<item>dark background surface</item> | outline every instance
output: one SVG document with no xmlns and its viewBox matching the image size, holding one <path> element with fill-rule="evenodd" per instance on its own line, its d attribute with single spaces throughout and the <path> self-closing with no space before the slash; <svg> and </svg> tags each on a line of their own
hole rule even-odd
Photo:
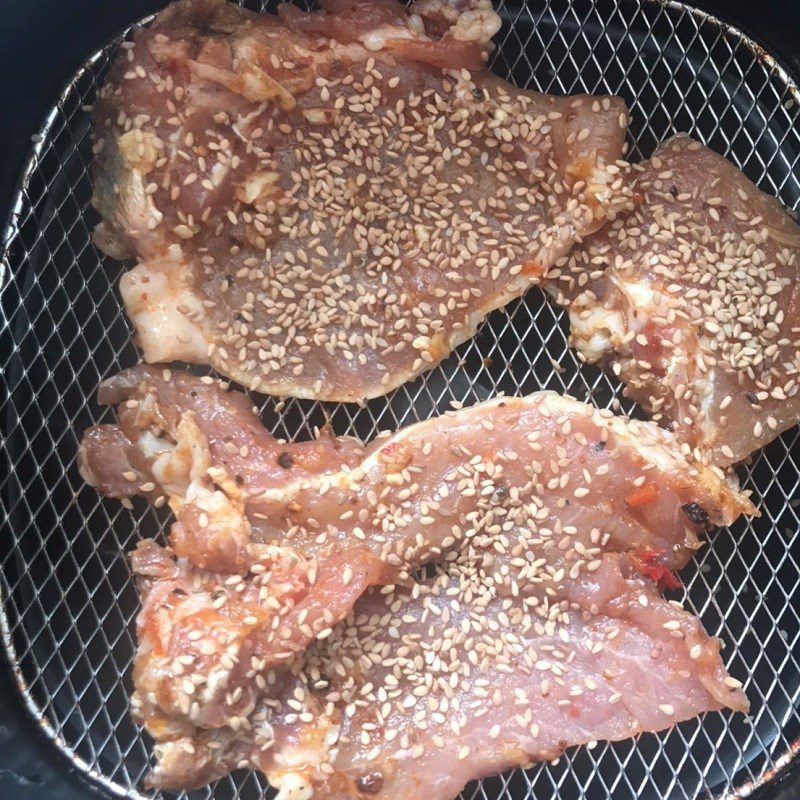
<svg viewBox="0 0 800 800">
<path fill-rule="evenodd" d="M 29 154 L 32 138 L 70 75 L 91 54 L 131 22 L 165 5 L 159 0 L 0 0 L 0 173 L 0 221 L 4 226 L 22 167 Z M 22 711 L 7 665 L 0 663 L 0 800 L 85 800 L 99 798 L 103 795 L 88 786 Z M 705 0 L 691 3 L 741 28 L 774 53 L 796 78 L 800 77 L 800 0 Z M 778 783 L 751 796 L 753 800 L 796 800 L 800 795 L 800 768 L 796 767 Z"/>
</svg>

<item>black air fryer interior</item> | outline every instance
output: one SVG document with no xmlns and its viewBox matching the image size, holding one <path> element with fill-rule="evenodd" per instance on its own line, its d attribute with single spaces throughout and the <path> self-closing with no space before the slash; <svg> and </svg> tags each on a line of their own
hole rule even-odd
<svg viewBox="0 0 800 800">
<path fill-rule="evenodd" d="M 121 268 L 96 251 L 88 236 L 96 218 L 90 207 L 88 117 L 82 106 L 90 102 L 117 45 L 108 46 L 78 74 L 71 66 L 156 4 L 61 0 L 0 9 L 0 50 L 10 66 L 0 79 L 0 141 L 10 142 L 0 197 L 8 196 L 13 217 L 0 289 L 0 561 L 7 630 L 0 698 L 0 799 L 73 800 L 90 796 L 137 796 L 147 761 L 146 743 L 127 715 L 136 598 L 124 556 L 139 536 L 157 534 L 164 517 L 140 504 L 131 513 L 84 486 L 73 464 L 81 431 L 108 415 L 93 402 L 98 381 L 137 360 L 115 287 Z M 753 707 L 751 717 L 713 714 L 654 737 L 570 751 L 560 762 L 470 784 L 464 799 L 658 800 L 721 797 L 760 783 L 787 763 L 800 735 L 800 518 L 800 436 L 789 431 L 739 471 L 745 486 L 753 491 L 763 517 L 717 532 L 683 574 L 689 602 L 711 633 L 722 636 L 731 673 L 743 679 Z M 505 22 L 492 63 L 496 72 L 520 84 L 555 92 L 584 91 L 620 93 L 632 108 L 631 156 L 648 156 L 661 139 L 686 130 L 738 163 L 762 188 L 800 209 L 800 99 L 790 76 L 742 35 L 683 7 L 649 0 L 534 0 L 526 5 L 501 4 Z M 441 412 L 454 399 L 470 404 L 502 392 L 515 395 L 549 387 L 607 407 L 617 399 L 630 411 L 615 382 L 593 368 L 580 367 L 566 344 L 566 320 L 535 290 L 489 319 L 477 335 L 434 371 L 363 408 L 325 404 L 335 431 L 369 438 L 379 429 L 394 428 Z M 800 52 L 800 11 L 773 1 L 729 9 L 722 15 L 748 14 L 749 28 L 786 53 Z M 280 436 L 305 438 L 325 417 L 320 404 L 289 400 L 280 415 L 266 399 L 263 421 Z M 191 798 L 261 798 L 264 779 L 240 772 Z M 751 796 L 796 798 L 800 792 L 795 774 L 767 784 Z M 37 155 L 14 198 L 20 164 L 44 115 L 49 121 L 33 143 Z M 71 82 L 60 100 L 42 96 L 37 76 L 53 85 Z M 33 716 L 49 721 L 41 730 Z"/>
</svg>

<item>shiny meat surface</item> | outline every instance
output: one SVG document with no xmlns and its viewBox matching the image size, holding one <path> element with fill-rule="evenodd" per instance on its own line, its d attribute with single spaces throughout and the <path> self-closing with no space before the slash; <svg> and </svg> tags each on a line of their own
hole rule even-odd
<svg viewBox="0 0 800 800">
<path fill-rule="evenodd" d="M 243 393 L 225 390 L 218 381 L 143 365 L 122 373 L 101 386 L 100 401 L 118 403 L 119 425 L 94 427 L 85 432 L 79 461 L 84 479 L 106 494 L 125 498 L 137 494 L 165 495 L 177 517 L 172 543 L 198 567 L 235 572 L 250 543 L 287 545 L 313 558 L 356 541 L 381 561 L 401 571 L 447 556 L 464 535 L 460 520 L 468 520 L 481 485 L 472 485 L 486 469 L 488 485 L 499 480 L 497 503 L 508 500 L 513 490 L 550 498 L 549 513 L 589 520 L 630 549 L 647 547 L 658 553 L 663 567 L 681 568 L 705 526 L 727 524 L 753 508 L 720 471 L 687 461 L 670 434 L 652 425 L 619 418 L 549 392 L 522 398 L 501 398 L 408 427 L 391 436 L 382 436 L 366 447 L 351 439 L 326 435 L 310 442 L 279 443 L 261 425 Z M 612 456 L 628 467 L 625 472 L 602 467 Z M 684 530 L 683 538 L 674 541 L 659 531 Z M 649 478 L 649 471 L 658 469 L 658 481 Z"/>
<path fill-rule="evenodd" d="M 521 496 L 536 504 L 537 524 L 549 526 L 576 525 L 585 537 L 592 528 L 600 528 L 622 549 L 646 549 L 659 554 L 658 563 L 670 569 L 682 567 L 698 543 L 697 535 L 709 525 L 727 524 L 753 507 L 719 471 L 691 464 L 681 455 L 674 439 L 654 426 L 615 417 L 553 393 L 538 393 L 525 398 L 501 398 L 411 426 L 376 445 L 358 467 L 285 486 L 259 501 L 257 527 L 265 538 L 281 540 L 305 551 L 362 538 L 381 559 L 398 568 L 447 558 L 449 551 L 460 548 L 477 524 L 476 505 L 484 495 L 498 507 L 519 503 Z"/>
<path fill-rule="evenodd" d="M 350 617 L 308 653 L 302 665 L 284 673 L 268 672 L 266 698 L 250 717 L 235 724 L 249 733 L 226 730 L 185 732 L 160 740 L 154 782 L 171 787 L 194 785 L 240 765 L 262 768 L 276 786 L 319 798 L 346 797 L 415 798 L 423 786 L 435 798 L 452 797 L 468 779 L 539 758 L 553 758 L 567 746 L 604 738 L 616 739 L 663 728 L 708 709 L 746 709 L 746 699 L 722 666 L 716 641 L 707 637 L 694 617 L 662 599 L 650 577 L 654 562 L 639 538 L 626 539 L 592 526 L 579 511 L 563 504 L 557 519 L 547 516 L 548 504 L 560 505 L 558 491 L 537 505 L 528 494 L 498 493 L 504 476 L 472 467 L 485 492 L 467 493 L 471 503 L 456 516 L 470 526 L 434 579 L 420 579 L 411 587 L 375 589 L 359 601 Z M 656 502 L 650 491 L 628 493 L 631 450 L 612 442 L 599 473 L 621 476 L 605 490 L 617 488 L 616 514 L 624 515 Z M 685 560 L 687 532 L 682 505 L 670 516 L 646 517 L 651 539 L 659 537 Z M 569 406 L 556 418 L 562 429 L 569 416 Z M 649 467 L 653 480 L 663 477 L 659 467 Z"/>
<path fill-rule="evenodd" d="M 167 787 L 195 786 L 240 765 L 256 766 L 290 797 L 361 797 L 369 785 L 379 797 L 407 797 L 416 777 L 438 797 L 451 797 L 468 778 L 536 758 L 548 758 L 568 745 L 659 729 L 704 710 L 745 706 L 745 699 L 727 679 L 715 644 L 692 616 L 661 600 L 657 585 L 671 586 L 708 525 L 728 523 L 753 507 L 717 469 L 688 462 L 672 435 L 651 424 L 628 421 L 549 392 L 523 398 L 501 398 L 415 425 L 366 447 L 358 464 L 252 483 L 252 492 L 226 479 L 223 467 L 197 456 L 216 481 L 209 487 L 194 463 L 180 497 L 165 487 L 177 517 L 169 551 L 145 541 L 132 557 L 143 593 L 134 711 L 157 741 L 154 783 Z M 133 396 L 151 408 L 178 383 L 187 397 L 194 379 L 178 373 L 147 379 L 155 370 L 146 367 L 117 379 L 103 394 L 124 412 Z M 211 428 L 196 408 L 184 412 L 161 442 Z M 240 407 L 215 384 L 206 384 L 211 418 L 220 406 Z M 103 461 L 90 431 L 83 456 L 84 465 Z M 627 700 L 616 696 L 631 681 L 639 688 Z M 436 564 L 434 578 L 418 567 Z M 493 686 L 505 687 L 495 704 Z M 143 429 L 127 441 L 142 442 Z"/>
<path fill-rule="evenodd" d="M 101 383 L 97 400 L 104 405 L 117 405 L 118 425 L 98 425 L 85 431 L 79 456 L 79 465 L 84 478 L 105 495 L 122 498 L 155 493 L 160 495 L 183 494 L 190 480 L 188 457 L 181 458 L 179 428 L 181 420 L 190 420 L 207 447 L 210 466 L 220 470 L 247 495 L 256 495 L 302 477 L 317 476 L 359 463 L 364 455 L 364 446 L 350 437 L 332 437 L 326 430 L 314 441 L 291 443 L 280 442 L 264 428 L 250 400 L 241 392 L 227 390 L 227 385 L 211 378 L 193 376 L 183 371 L 139 364 Z"/>
<path fill-rule="evenodd" d="M 271 690 L 240 730 L 177 731 L 157 744 L 158 762 L 151 778 L 155 784 L 172 788 L 197 785 L 241 766 L 260 768 L 285 797 L 417 799 L 423 790 L 434 800 L 449 800 L 471 779 L 537 760 L 555 758 L 570 746 L 664 729 L 702 712 L 727 708 L 746 712 L 748 704 L 739 681 L 729 676 L 720 659 L 718 641 L 707 636 L 696 617 L 661 597 L 652 581 L 639 575 L 631 556 L 610 552 L 600 537 L 585 555 L 568 546 L 548 546 L 548 537 L 529 532 L 524 552 L 517 537 L 510 553 L 498 552 L 500 536 L 480 536 L 436 577 L 421 581 L 413 587 L 369 592 L 323 643 L 314 646 L 294 670 L 268 674 Z"/>
<path fill-rule="evenodd" d="M 623 151 L 628 112 L 619 97 L 551 97 L 518 89 L 491 75 L 481 64 L 500 21 L 485 0 L 423 0 L 407 10 L 393 0 L 323 3 L 323 11 L 307 14 L 286 4 L 277 16 L 247 12 L 220 0 L 182 0 L 161 13 L 126 46 L 95 106 L 94 203 L 103 218 L 95 240 L 113 256 L 135 255 L 138 264 L 122 277 L 121 292 L 146 360 L 207 363 L 251 389 L 279 395 L 357 401 L 383 394 L 434 365 L 473 334 L 482 318 L 538 282 L 548 267 L 630 202 L 616 163 Z"/>
<path fill-rule="evenodd" d="M 175 559 L 170 552 L 149 540 L 141 542 L 131 559 L 142 588 L 143 604 L 138 623 L 139 643 L 134 668 L 133 712 L 156 738 L 195 726 L 208 729 L 229 727 L 236 730 L 238 721 L 251 713 L 267 686 L 262 673 L 276 664 L 288 662 L 347 615 L 369 585 L 387 582 L 385 566 L 358 546 L 329 553 L 321 562 L 306 560 L 290 548 L 250 546 L 248 563 L 240 563 L 241 575 L 224 575 L 195 568 L 188 559 Z"/>
<path fill-rule="evenodd" d="M 634 212 L 593 236 L 569 258 L 569 264 L 551 273 L 551 290 L 570 306 L 572 342 L 586 361 L 607 361 L 626 386 L 627 394 L 645 406 L 662 424 L 671 424 L 684 439 L 722 467 L 740 461 L 800 420 L 798 373 L 800 369 L 800 227 L 775 199 L 764 194 L 727 160 L 683 135 L 661 146 L 650 161 L 635 170 L 635 192 L 639 199 Z"/>
<path fill-rule="evenodd" d="M 198 628 L 221 629 L 216 652 L 203 652 L 202 670 L 209 675 L 232 658 L 259 657 L 265 665 L 289 660 L 320 633 L 346 615 L 367 586 L 394 578 L 388 566 L 364 545 L 354 540 L 343 547 L 324 546 L 303 550 L 272 546 L 255 534 L 248 513 L 249 491 L 257 496 L 292 483 L 299 476 L 338 474 L 345 464 L 361 462 L 363 447 L 355 440 L 322 435 L 317 440 L 289 445 L 280 443 L 264 429 L 245 394 L 227 391 L 220 382 L 183 373 L 140 365 L 105 382 L 99 392 L 101 402 L 118 403 L 119 424 L 94 426 L 84 433 L 78 465 L 84 478 L 103 493 L 125 500 L 137 494 L 149 496 L 157 506 L 167 500 L 175 518 L 168 537 L 176 563 L 158 573 L 164 578 L 146 615 L 159 622 L 171 606 L 177 621 L 170 634 L 155 635 L 156 644 L 139 652 L 136 683 L 146 697 L 141 707 L 158 706 L 160 712 L 146 712 L 155 719 L 177 713 L 173 682 L 178 676 L 170 653 L 183 657 Z M 205 725 L 226 725 L 241 705 L 251 704 L 253 675 L 236 683 L 236 670 L 225 680 L 220 675 L 191 708 L 192 719 Z M 217 613 L 227 585 L 236 600 Z M 137 571 L 144 575 L 141 565 L 150 549 L 136 555 Z M 247 584 L 236 577 L 244 573 L 253 575 Z"/>
</svg>

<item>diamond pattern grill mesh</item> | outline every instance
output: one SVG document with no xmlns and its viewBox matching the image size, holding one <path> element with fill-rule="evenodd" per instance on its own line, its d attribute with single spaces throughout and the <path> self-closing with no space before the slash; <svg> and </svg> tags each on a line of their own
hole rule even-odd
<svg viewBox="0 0 800 800">
<path fill-rule="evenodd" d="M 127 510 L 83 485 L 74 464 L 80 433 L 109 414 L 92 399 L 99 380 L 138 360 L 115 288 L 121 267 L 101 255 L 91 242 L 88 117 L 85 109 L 116 50 L 117 42 L 97 54 L 71 82 L 34 145 L 0 268 L 0 497 L 0 558 L 6 652 L 17 669 L 22 699 L 62 750 L 113 794 L 137 798 L 148 761 L 148 744 L 127 714 L 136 600 L 125 557 L 139 536 L 159 535 L 164 519 L 142 504 Z M 660 735 L 570 752 L 554 765 L 541 765 L 469 785 L 464 800 L 520 800 L 537 797 L 673 800 L 723 796 L 762 780 L 785 760 L 800 732 L 800 541 L 799 526 L 800 440 L 791 430 L 739 471 L 757 500 L 763 516 L 719 532 L 684 573 L 687 600 L 711 633 L 722 636 L 731 673 L 743 679 L 753 707 L 751 717 L 711 714 Z M 630 155 L 645 158 L 660 140 L 679 130 L 689 132 L 736 162 L 754 181 L 793 208 L 800 207 L 800 126 L 797 89 L 777 65 L 737 32 L 676 3 L 626 0 L 535 0 L 522 7 L 500 2 L 504 23 L 491 66 L 518 84 L 554 92 L 586 91 L 620 93 L 632 108 Z M 264 422 L 279 436 L 303 438 L 328 416 L 336 432 L 369 436 L 443 411 L 452 399 L 470 404 L 501 392 L 518 395 L 546 387 L 635 413 L 613 380 L 592 368 L 580 368 L 566 345 L 564 316 L 535 291 L 490 318 L 476 337 L 428 375 L 363 408 L 289 400 L 279 414 L 270 398 L 263 403 Z M 268 790 L 261 776 L 237 773 L 190 795 L 194 798 L 259 798 Z"/>
</svg>

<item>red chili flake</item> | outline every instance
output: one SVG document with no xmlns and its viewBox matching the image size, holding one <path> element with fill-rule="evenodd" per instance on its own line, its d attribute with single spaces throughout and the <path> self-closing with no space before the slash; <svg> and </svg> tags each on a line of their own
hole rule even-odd
<svg viewBox="0 0 800 800">
<path fill-rule="evenodd" d="M 681 588 L 682 584 L 679 578 L 669 569 L 660 562 L 659 558 L 665 554 L 666 550 L 655 550 L 646 546 L 634 554 L 633 558 L 639 571 L 653 580 L 660 589 L 677 589 Z"/>
</svg>

